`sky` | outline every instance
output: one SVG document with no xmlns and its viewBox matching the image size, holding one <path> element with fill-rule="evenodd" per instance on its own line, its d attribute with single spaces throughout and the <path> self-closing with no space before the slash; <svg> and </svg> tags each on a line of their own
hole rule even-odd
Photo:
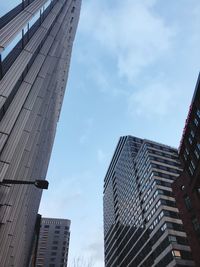
<svg viewBox="0 0 200 267">
<path fill-rule="evenodd" d="M 200 55 L 199 51 L 200 35 L 199 31 L 200 19 L 200 2 L 196 0 L 163 1 L 159 0 L 83 0 L 80 19 L 73 50 L 67 88 L 52 155 L 47 176 L 50 182 L 50 188 L 43 195 L 40 211 L 44 216 L 63 217 L 71 219 L 71 234 L 69 262 L 75 257 L 82 257 L 93 260 L 95 267 L 103 267 L 103 180 L 120 135 L 132 135 L 153 140 L 176 147 L 178 147 L 188 110 L 194 90 L 199 71 Z"/>
<path fill-rule="evenodd" d="M 119 138 L 123 135 L 132 135 L 152 140 L 176 147 L 178 147 L 187 114 L 199 72 L 200 55 L 199 51 L 200 37 L 199 29 L 200 21 L 200 0 L 164 0 L 83 0 L 80 19 L 73 50 L 67 87 L 47 177 L 50 183 L 49 190 L 44 192 L 39 212 L 44 216 L 48 217 L 67 218 L 71 220 L 71 233 L 69 259 L 70 263 L 75 258 L 82 257 L 86 260 L 92 260 L 95 267 L 103 267 L 103 180 Z M 1 1 L 0 10 L 6 4 Z"/>
</svg>

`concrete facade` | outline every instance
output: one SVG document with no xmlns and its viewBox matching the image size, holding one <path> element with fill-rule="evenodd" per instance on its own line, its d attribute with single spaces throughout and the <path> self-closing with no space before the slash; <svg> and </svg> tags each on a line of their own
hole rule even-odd
<svg viewBox="0 0 200 267">
<path fill-rule="evenodd" d="M 70 221 L 66 219 L 46 218 L 42 218 L 40 231 L 36 262 L 36 267 L 67 267 L 68 254 L 70 234 Z"/>
<path fill-rule="evenodd" d="M 28 266 L 29 258 L 31 252 L 34 230 L 42 191 L 34 186 L 20 185 L 6 186 L 1 183 L 4 179 L 23 180 L 31 181 L 37 179 L 45 179 L 56 130 L 65 90 L 70 62 L 71 52 L 80 12 L 81 0 L 33 0 L 24 2 L 19 10 L 18 7 L 7 16 L 2 18 L 0 25 L 0 137 L 0 260 L 0 267 L 23 267 Z"/>
<path fill-rule="evenodd" d="M 174 192 L 176 199 L 177 204 L 180 211 L 180 215 L 184 225 L 185 230 L 188 236 L 189 243 L 192 250 L 192 253 L 196 266 L 200 266 L 200 199 L 200 75 L 199 77 L 197 83 L 192 101 L 190 107 L 179 150 L 179 156 L 182 163 L 183 171 L 178 179 L 174 182 L 173 187 Z"/>
</svg>

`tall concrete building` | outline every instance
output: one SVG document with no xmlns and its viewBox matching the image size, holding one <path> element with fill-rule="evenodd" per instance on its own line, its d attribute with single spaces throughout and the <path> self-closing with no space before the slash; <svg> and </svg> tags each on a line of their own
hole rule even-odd
<svg viewBox="0 0 200 267">
<path fill-rule="evenodd" d="M 178 179 L 174 182 L 173 186 L 174 192 L 176 199 L 177 205 L 180 211 L 180 215 L 184 225 L 185 230 L 188 236 L 188 239 L 196 266 L 200 266 L 200 76 L 199 76 L 193 98 L 189 109 L 189 113 L 187 118 L 186 123 L 179 150 L 179 156 L 182 163 L 183 171 Z"/>
<path fill-rule="evenodd" d="M 3 185 L 4 180 L 7 179 L 31 181 L 37 179 L 45 179 L 55 134 L 65 90 L 69 67 L 72 47 L 80 12 L 81 0 L 23 0 L 19 5 L 1 18 L 0 23 L 0 136 L 0 267 L 19 267 L 28 266 L 29 258 L 37 214 L 42 192 L 33 186 L 27 185 Z"/>
<path fill-rule="evenodd" d="M 168 146 L 130 136 L 125 136 L 120 138 L 104 180 L 104 231 L 105 253 L 105 266 L 108 267 L 173 267 L 194 266 L 190 248 L 188 244 L 187 236 L 183 228 L 182 220 L 180 219 L 174 196 L 172 192 L 172 183 L 181 172 L 181 168 L 177 150 Z"/>
<path fill-rule="evenodd" d="M 70 234 L 70 221 L 66 219 L 46 218 L 42 218 L 40 231 L 36 262 L 36 267 L 67 267 L 68 254 Z"/>
</svg>

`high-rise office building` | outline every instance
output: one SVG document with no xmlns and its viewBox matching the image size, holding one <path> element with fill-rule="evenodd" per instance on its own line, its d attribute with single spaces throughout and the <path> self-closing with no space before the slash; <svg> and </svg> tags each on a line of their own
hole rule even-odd
<svg viewBox="0 0 200 267">
<path fill-rule="evenodd" d="M 120 138 L 104 180 L 104 231 L 105 253 L 105 267 L 166 267 L 173 267 L 194 266 L 186 234 L 183 228 L 183 224 L 179 216 L 171 186 L 173 182 L 181 172 L 181 168 L 178 156 L 177 150 L 168 146 L 130 136 L 126 136 Z"/>
<path fill-rule="evenodd" d="M 68 251 L 69 247 L 70 229 L 70 221 L 66 219 L 44 218 L 42 218 L 40 231 L 36 262 L 36 267 L 67 267 Z"/>
<path fill-rule="evenodd" d="M 200 266 L 200 76 L 199 76 L 194 94 L 190 108 L 179 150 L 180 159 L 182 163 L 183 171 L 178 179 L 174 182 L 173 186 L 174 192 L 176 199 L 177 205 L 180 211 L 180 215 L 184 225 L 185 230 L 188 236 L 188 239 L 196 266 Z"/>
<path fill-rule="evenodd" d="M 68 74 L 71 52 L 80 12 L 81 0 L 23 0 L 20 4 L 1 18 L 0 23 L 0 144 L 0 267 L 19 267 L 28 266 L 38 209 L 41 197 L 41 190 L 29 185 L 3 185 L 4 179 L 23 180 L 30 181 L 38 179 L 45 179 L 46 174 L 62 103 Z"/>
</svg>

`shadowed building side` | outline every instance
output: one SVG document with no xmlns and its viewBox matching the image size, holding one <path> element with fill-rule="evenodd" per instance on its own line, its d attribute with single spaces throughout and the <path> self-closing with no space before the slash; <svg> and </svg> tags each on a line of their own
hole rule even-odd
<svg viewBox="0 0 200 267">
<path fill-rule="evenodd" d="M 194 266 L 186 234 L 183 227 L 172 191 L 172 184 L 179 175 L 182 170 L 176 149 L 151 141 L 129 136 L 125 136 L 120 138 L 116 149 L 104 180 L 104 231 L 105 253 L 105 266 L 108 267 L 155 267 L 174 266 L 178 267 L 182 266 Z"/>
<path fill-rule="evenodd" d="M 196 266 L 200 266 L 200 199 L 200 76 L 199 76 L 193 97 L 183 134 L 179 150 L 179 156 L 182 163 L 183 171 L 180 176 L 173 185 L 173 188 L 176 199 L 177 204 L 180 211 L 180 215 L 183 221 L 184 227 L 186 232 L 188 236 L 189 243 L 192 250 L 193 257 L 195 261 Z"/>
</svg>

